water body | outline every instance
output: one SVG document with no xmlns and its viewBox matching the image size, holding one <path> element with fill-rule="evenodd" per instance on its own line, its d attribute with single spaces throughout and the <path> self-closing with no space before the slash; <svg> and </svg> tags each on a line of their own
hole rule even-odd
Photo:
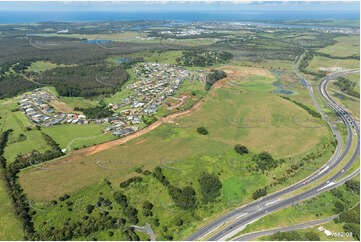
<svg viewBox="0 0 361 242">
<path fill-rule="evenodd" d="M 280 74 L 286 74 L 286 72 L 276 71 L 271 71 L 276 74 L 275 75 L 277 79 L 277 81 L 272 83 L 272 87 L 273 86 L 277 88 L 278 88 L 278 90 L 274 90 L 271 92 L 275 93 L 278 93 L 283 94 L 290 95 L 294 93 L 292 90 L 283 89 Z"/>
<path fill-rule="evenodd" d="M 135 20 L 166 20 L 189 21 L 240 21 L 300 19 L 359 19 L 360 15 L 360 3 L 356 1 L 352 2 L 253 2 L 249 3 L 215 2 L 124 2 L 0 2 L 0 24 L 37 22 L 48 21 L 82 22 L 95 21 L 120 20 L 130 21 Z"/>
<path fill-rule="evenodd" d="M 112 40 L 84 40 L 83 43 L 88 44 L 94 44 L 99 43 L 101 44 L 105 43 L 103 44 L 108 43 L 112 42 L 110 41 Z"/>
<path fill-rule="evenodd" d="M 130 60 L 128 58 L 124 57 L 125 58 L 121 58 L 114 60 L 112 60 L 113 62 L 118 63 L 120 64 L 129 62 Z"/>
</svg>

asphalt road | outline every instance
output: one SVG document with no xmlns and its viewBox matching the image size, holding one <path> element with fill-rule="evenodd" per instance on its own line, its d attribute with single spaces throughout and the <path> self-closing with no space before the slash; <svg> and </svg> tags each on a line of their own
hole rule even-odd
<svg viewBox="0 0 361 242">
<path fill-rule="evenodd" d="M 327 189 L 322 189 L 322 187 L 328 185 L 330 188 L 335 186 L 332 181 L 342 175 L 353 163 L 359 151 L 359 131 L 351 116 L 339 106 L 329 97 L 325 88 L 329 80 L 335 77 L 332 75 L 326 78 L 319 86 L 322 95 L 329 104 L 340 116 L 347 126 L 348 130 L 348 135 L 344 150 L 341 155 L 342 140 L 335 126 L 327 120 L 326 116 L 322 111 L 314 96 L 312 85 L 297 72 L 297 67 L 303 56 L 302 54 L 295 66 L 295 72 L 306 84 L 312 98 L 318 110 L 322 115 L 323 119 L 328 122 L 337 140 L 338 144 L 335 153 L 327 163 L 317 171 L 307 178 L 287 188 L 269 195 L 265 197 L 235 210 L 215 220 L 206 226 L 202 228 L 186 239 L 187 240 L 195 240 L 201 238 L 210 233 L 219 227 L 234 220 L 237 220 L 213 235 L 209 240 L 223 240 L 230 237 L 246 225 L 269 213 L 288 206 L 317 195 L 322 191 Z M 316 187 L 306 192 L 285 200 L 280 201 L 281 197 L 319 179 L 335 168 L 344 158 L 348 154 L 353 138 L 351 126 L 355 128 L 355 132 L 358 136 L 358 147 L 345 167 L 333 177 Z M 350 125 L 353 121 L 354 125 Z M 349 73 L 342 73 L 343 75 Z"/>
<path fill-rule="evenodd" d="M 325 219 L 316 220 L 304 223 L 286 227 L 278 228 L 267 230 L 255 232 L 243 235 L 232 240 L 237 241 L 248 241 L 255 238 L 263 236 L 266 236 L 274 234 L 278 232 L 285 232 L 303 229 L 315 226 L 316 225 L 327 223 L 337 217 L 339 215 L 335 215 Z"/>
</svg>

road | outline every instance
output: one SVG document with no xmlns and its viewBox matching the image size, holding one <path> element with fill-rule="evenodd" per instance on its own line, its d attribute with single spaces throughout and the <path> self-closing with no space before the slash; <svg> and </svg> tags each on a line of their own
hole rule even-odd
<svg viewBox="0 0 361 242">
<path fill-rule="evenodd" d="M 313 174 L 307 178 L 280 191 L 276 192 L 256 201 L 236 209 L 219 218 L 202 228 L 186 239 L 187 240 L 195 240 L 203 237 L 206 235 L 211 233 L 226 223 L 230 223 L 230 224 L 213 235 L 209 240 L 223 240 L 232 236 L 232 233 L 237 234 L 233 231 L 239 231 L 248 224 L 264 216 L 269 213 L 291 205 L 319 194 L 322 189 L 318 192 L 317 190 L 328 184 L 333 180 L 342 175 L 353 163 L 359 151 L 359 131 L 352 117 L 333 101 L 328 95 L 326 88 L 327 84 L 334 76 L 332 75 L 323 80 L 319 86 L 322 95 L 329 104 L 340 116 L 345 123 L 348 129 L 348 134 L 344 150 L 341 154 L 342 140 L 337 129 L 327 118 L 320 107 L 313 93 L 312 85 L 299 74 L 297 70 L 300 61 L 303 57 L 303 54 L 298 60 L 295 66 L 295 72 L 305 83 L 312 98 L 318 110 L 322 114 L 322 118 L 330 125 L 331 129 L 334 134 L 337 141 L 337 145 L 335 153 L 327 163 Z M 349 152 L 353 140 L 352 127 L 357 130 L 354 131 L 358 136 L 358 145 L 356 150 L 350 160 L 344 168 L 333 177 L 316 187 L 304 193 L 297 195 L 285 200 L 280 201 L 281 197 L 307 185 L 321 178 L 335 168 L 345 157 Z M 352 121 L 355 125 L 350 125 Z M 341 73 L 345 74 L 349 73 Z"/>
<path fill-rule="evenodd" d="M 316 220 L 304 223 L 286 227 L 267 230 L 255 232 L 243 235 L 232 240 L 237 241 L 249 241 L 252 239 L 257 238 L 262 236 L 266 236 L 274 234 L 278 232 L 285 232 L 303 229 L 315 226 L 316 225 L 323 224 L 329 222 L 339 216 L 335 215 L 325 219 Z"/>
</svg>

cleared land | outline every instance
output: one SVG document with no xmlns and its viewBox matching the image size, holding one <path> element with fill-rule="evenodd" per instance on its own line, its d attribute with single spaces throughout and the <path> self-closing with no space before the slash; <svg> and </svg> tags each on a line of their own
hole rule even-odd
<svg viewBox="0 0 361 242">
<path fill-rule="evenodd" d="M 340 68 L 345 69 L 350 69 L 359 68 L 360 64 L 360 60 L 350 59 L 333 59 L 321 56 L 314 56 L 314 57 L 311 61 L 307 69 L 314 72 L 318 72 L 320 70 L 325 70 L 330 72 L 335 71 Z"/>
<path fill-rule="evenodd" d="M 266 76 L 262 76 L 261 70 L 257 69 L 249 74 L 247 78 L 242 77 L 239 82 L 239 90 L 233 87 L 213 88 L 200 108 L 191 115 L 175 120 L 176 124 L 167 125 L 163 124 L 158 128 L 132 141 L 95 154 L 91 156 L 79 154 L 80 159 L 70 159 L 53 163 L 49 166 L 62 169 L 42 170 L 30 170 L 21 174 L 20 181 L 29 197 L 35 199 L 52 199 L 66 192 L 72 192 L 88 185 L 93 184 L 106 177 L 113 182 L 115 182 L 130 176 L 129 172 L 137 166 L 143 166 L 148 169 L 158 165 L 162 159 L 175 161 L 179 161 L 205 154 L 211 157 L 218 154 L 232 150 L 234 145 L 238 143 L 244 144 L 255 152 L 267 151 L 277 158 L 299 155 L 308 151 L 324 137 L 329 135 L 326 127 L 321 127 L 314 129 L 299 127 L 294 119 L 317 123 L 318 121 L 312 118 L 302 109 L 288 101 L 282 99 L 270 92 L 274 88 L 270 85 L 274 80 L 269 72 Z M 98 167 L 95 161 L 106 161 L 108 167 L 116 168 L 120 170 L 107 171 Z M 206 136 L 201 136 L 196 132 L 196 128 L 201 126 L 206 127 L 210 133 Z"/>
<path fill-rule="evenodd" d="M 338 42 L 334 45 L 330 46 L 328 46 L 319 50 L 320 52 L 328 54 L 332 56 L 336 56 L 343 57 L 355 55 L 358 56 L 360 55 L 360 37 L 359 35 L 355 35 L 353 36 L 339 37 L 334 39 Z"/>
</svg>

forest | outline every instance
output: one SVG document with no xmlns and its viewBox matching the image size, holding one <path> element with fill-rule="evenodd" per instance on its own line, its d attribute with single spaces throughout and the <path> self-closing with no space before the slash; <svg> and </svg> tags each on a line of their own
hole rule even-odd
<svg viewBox="0 0 361 242">
<path fill-rule="evenodd" d="M 124 83 L 129 79 L 129 75 L 123 67 L 119 66 L 112 66 L 104 64 L 87 64 L 83 65 L 70 67 L 62 67 L 56 68 L 43 72 L 39 77 L 39 82 L 48 85 L 54 85 L 60 96 L 79 97 L 77 96 L 85 97 L 89 97 L 107 94 L 112 94 L 119 90 Z"/>
</svg>

